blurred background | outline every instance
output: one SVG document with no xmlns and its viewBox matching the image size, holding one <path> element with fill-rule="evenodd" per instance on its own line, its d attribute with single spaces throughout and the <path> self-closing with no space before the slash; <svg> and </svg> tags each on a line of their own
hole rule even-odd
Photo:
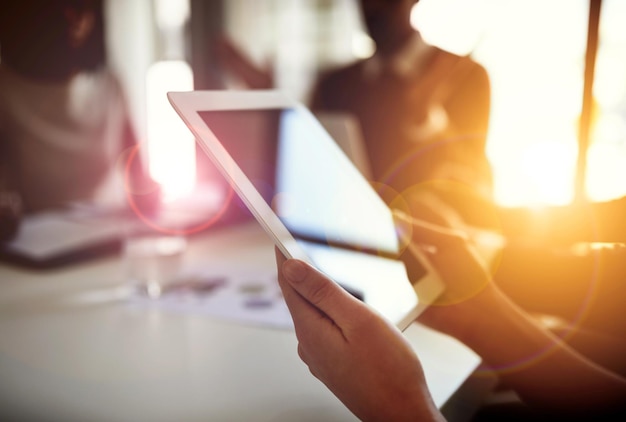
<svg viewBox="0 0 626 422">
<path fill-rule="evenodd" d="M 626 195 L 626 35 L 621 24 L 626 18 L 626 4 L 618 0 L 603 0 L 599 22 L 590 118 L 585 139 L 581 139 L 581 119 L 590 9 L 589 0 L 421 0 L 413 9 L 412 22 L 427 42 L 458 55 L 470 55 L 488 70 L 493 97 L 486 153 L 494 174 L 494 198 L 503 213 L 503 225 L 516 232 L 543 236 L 547 228 L 584 237 L 592 230 L 604 240 L 622 240 L 626 232 L 621 221 L 601 221 L 591 229 L 588 212 L 572 213 L 573 204 L 598 203 L 593 212 L 612 212 L 608 205 Z M 128 95 L 134 123 L 140 138 L 171 135 L 150 127 L 164 121 L 158 114 L 170 112 L 157 106 L 166 90 L 242 88 L 223 68 L 213 46 L 225 33 L 256 65 L 272 68 L 275 85 L 306 104 L 317 75 L 323 70 L 373 55 L 375 48 L 364 27 L 356 0 L 109 0 L 105 2 L 110 63 L 121 76 Z M 153 155 L 151 170 L 161 180 L 168 171 L 157 157 L 172 154 L 160 151 L 159 141 L 151 138 Z M 178 160 L 193 162 L 190 148 L 177 151 Z M 179 189 L 189 184 L 193 176 L 177 173 Z M 192 172 L 193 167 L 181 165 Z"/>
</svg>

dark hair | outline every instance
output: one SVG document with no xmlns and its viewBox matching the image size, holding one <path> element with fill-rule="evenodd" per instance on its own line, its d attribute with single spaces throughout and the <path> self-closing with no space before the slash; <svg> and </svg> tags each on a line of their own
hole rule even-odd
<svg viewBox="0 0 626 422">
<path fill-rule="evenodd" d="M 95 70 L 105 64 L 106 58 L 104 35 L 103 1 L 99 0 L 4 0 L 3 11 L 0 15 L 0 59 L 2 64 L 27 77 L 52 80 L 64 79 L 77 71 L 86 71 Z M 70 17 L 72 13 L 82 13 L 89 12 L 93 15 L 93 24 L 88 35 L 78 47 L 70 42 Z"/>
</svg>

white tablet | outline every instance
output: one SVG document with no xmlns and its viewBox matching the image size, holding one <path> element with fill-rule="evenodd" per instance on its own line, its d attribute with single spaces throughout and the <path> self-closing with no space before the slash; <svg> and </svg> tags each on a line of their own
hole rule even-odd
<svg viewBox="0 0 626 422">
<path fill-rule="evenodd" d="M 285 256 L 309 262 L 401 329 L 405 329 L 442 290 L 442 284 L 435 273 L 415 248 L 401 256 L 400 245 L 391 211 L 307 108 L 277 91 L 212 91 L 172 92 L 168 94 L 170 102 L 196 137 L 202 149 L 211 159 Z"/>
</svg>

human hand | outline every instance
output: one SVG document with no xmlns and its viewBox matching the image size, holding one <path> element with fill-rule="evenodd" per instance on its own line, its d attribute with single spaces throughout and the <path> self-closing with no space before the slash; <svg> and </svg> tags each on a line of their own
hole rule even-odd
<svg viewBox="0 0 626 422">
<path fill-rule="evenodd" d="M 360 419 L 366 421 L 443 420 L 429 394 L 420 362 L 408 342 L 396 328 L 325 276 L 301 261 L 286 259 L 277 248 L 276 253 L 279 283 L 293 319 L 298 343 L 298 355 L 308 366 L 312 374 L 321 381 Z"/>
<path fill-rule="evenodd" d="M 443 227 L 413 218 L 399 211 L 394 211 L 394 218 L 401 234 L 401 239 L 405 247 L 410 243 L 421 250 L 423 255 L 439 275 L 445 286 L 444 292 L 419 316 L 419 321 L 438 330 L 449 334 L 464 341 L 465 337 L 472 334 L 473 323 L 479 313 L 489 312 L 495 305 L 495 298 L 501 294 L 493 282 L 489 271 L 467 235 L 461 230 Z"/>
</svg>

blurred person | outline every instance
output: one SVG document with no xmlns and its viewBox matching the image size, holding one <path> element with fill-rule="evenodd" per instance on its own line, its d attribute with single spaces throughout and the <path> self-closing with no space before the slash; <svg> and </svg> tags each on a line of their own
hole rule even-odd
<svg viewBox="0 0 626 422">
<path fill-rule="evenodd" d="M 478 210 L 491 201 L 492 176 L 485 149 L 490 110 L 490 82 L 486 70 L 468 56 L 457 56 L 426 43 L 410 22 L 411 12 L 418 0 L 360 0 L 360 7 L 365 25 L 376 46 L 375 54 L 371 57 L 322 74 L 313 90 L 311 108 L 316 111 L 347 112 L 355 115 L 360 123 L 375 181 L 381 183 L 406 196 L 408 201 L 414 194 L 433 193 L 439 200 L 436 206 L 455 213 L 464 221 L 477 225 L 490 225 Z M 429 218 L 435 215 L 422 215 Z"/>
<path fill-rule="evenodd" d="M 8 239 L 15 235 L 21 213 L 31 213 L 63 206 L 72 201 L 87 200 L 93 197 L 124 150 L 136 144 L 120 82 L 107 66 L 102 0 L 57 0 L 51 1 L 15 0 L 5 3 L 0 18 L 0 151 L 0 212 L 4 217 L 0 236 Z M 132 163 L 133 175 L 143 174 L 140 163 Z"/>
<path fill-rule="evenodd" d="M 396 211 L 395 217 L 402 230 L 420 245 L 430 245 L 423 251 L 446 285 L 446 290 L 440 300 L 429 306 L 417 320 L 458 339 L 476 352 L 488 366 L 496 370 L 501 380 L 516 392 L 523 402 L 498 415 L 496 420 L 623 420 L 626 415 L 626 379 L 591 362 L 571 349 L 557 337 L 537 323 L 503 294 L 493 282 L 488 270 L 463 232 L 417 220 Z M 359 418 L 365 421 L 443 420 L 428 391 L 420 361 L 407 341 L 397 329 L 325 276 L 301 261 L 287 259 L 276 249 L 279 283 L 293 319 L 298 341 L 298 354 L 308 366 L 312 374 L 320 380 Z M 473 287 L 477 293 L 464 300 L 456 300 Z"/>
</svg>

